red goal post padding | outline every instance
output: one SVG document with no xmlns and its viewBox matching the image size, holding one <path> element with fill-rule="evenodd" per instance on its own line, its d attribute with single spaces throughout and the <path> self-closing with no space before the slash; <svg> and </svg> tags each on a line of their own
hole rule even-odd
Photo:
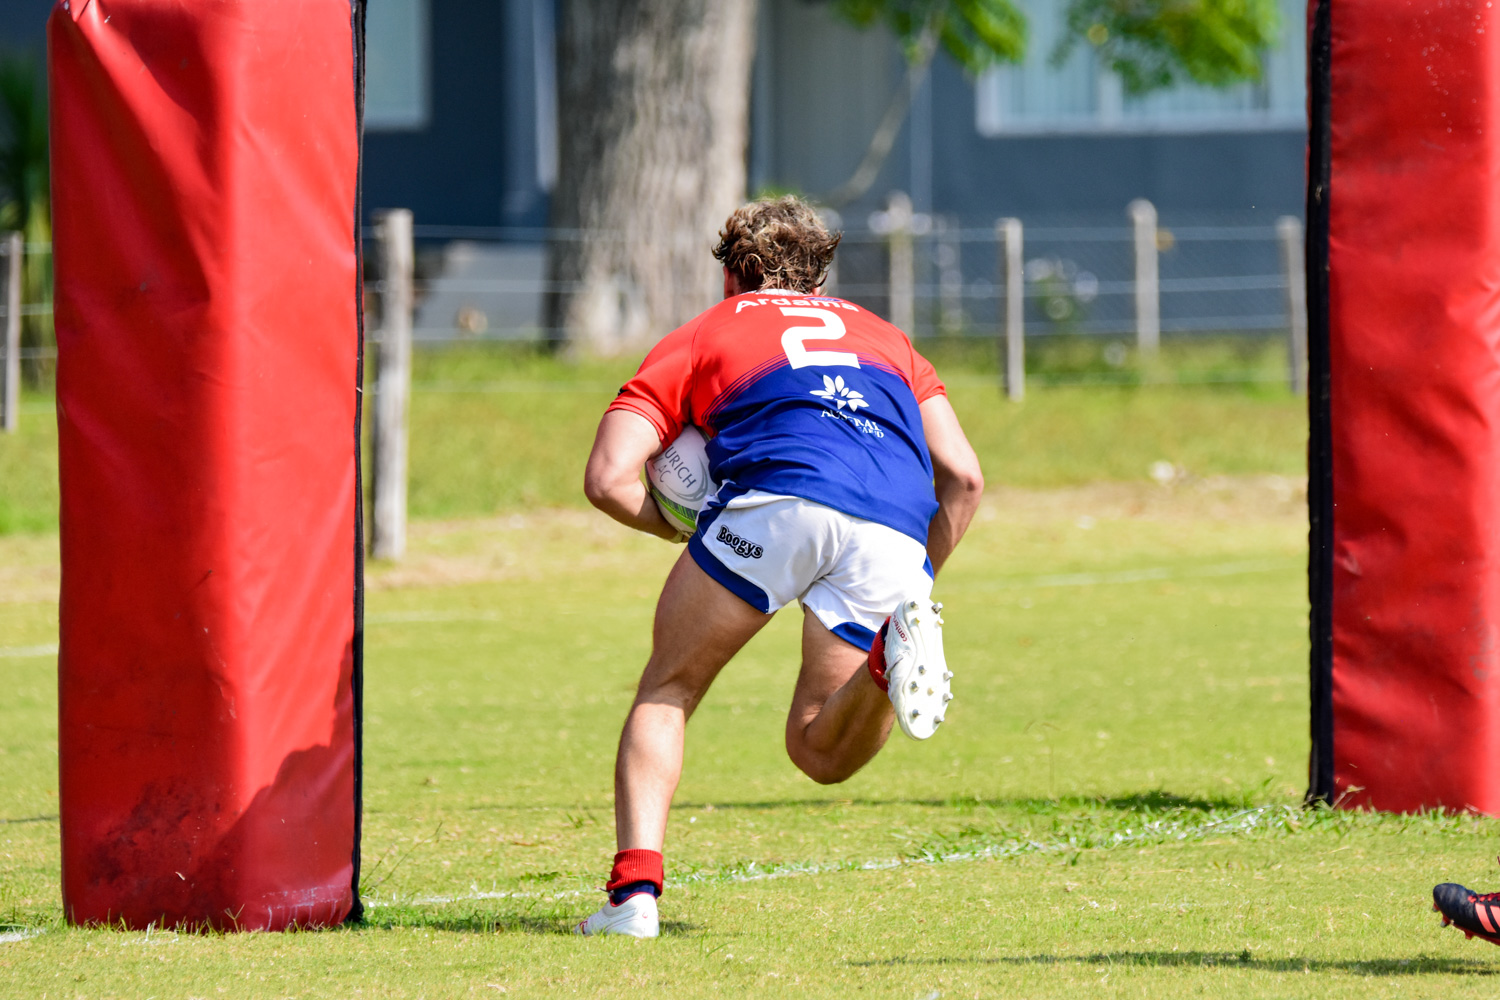
<svg viewBox="0 0 1500 1000">
<path fill-rule="evenodd" d="M 360 605 L 358 394 L 361 341 L 358 205 L 362 7 L 359 0 L 66 0 L 54 7 L 48 32 L 55 243 L 62 570 L 59 672 L 62 866 L 65 913 L 72 922 L 258 929 L 337 923 L 358 912 Z"/>
<path fill-rule="evenodd" d="M 1403 0 L 1316 0 L 1310 7 L 1311 144 L 1309 161 L 1310 457 L 1313 749 L 1310 794 L 1328 801 L 1402 812 L 1433 807 L 1500 814 L 1500 8 L 1481 2 L 1418 4 Z"/>
</svg>

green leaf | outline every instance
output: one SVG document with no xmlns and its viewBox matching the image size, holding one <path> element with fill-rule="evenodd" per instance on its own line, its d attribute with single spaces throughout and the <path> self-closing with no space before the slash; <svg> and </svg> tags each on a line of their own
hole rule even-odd
<svg viewBox="0 0 1500 1000">
<path fill-rule="evenodd" d="M 1126 93 L 1135 96 L 1190 81 L 1218 88 L 1261 79 L 1262 54 L 1275 42 L 1280 24 L 1275 0 L 1070 0 L 1065 13 L 1066 37 L 1051 56 L 1054 63 L 1063 61 L 1080 42 L 1091 45 L 1101 62 L 1120 76 Z"/>
<path fill-rule="evenodd" d="M 1067 34 L 1050 58 L 1061 63 L 1080 42 L 1095 49 L 1102 63 L 1121 77 L 1126 93 L 1138 95 L 1190 81 L 1220 87 L 1260 79 L 1262 55 L 1275 42 L 1280 24 L 1275 0 L 1068 0 L 1064 15 Z M 996 63 L 1021 61 L 1026 47 L 1027 25 L 1025 14 L 1009 0 L 834 0 L 838 16 L 861 29 L 882 24 L 894 33 L 913 64 L 921 58 L 923 36 L 931 30 L 964 69 L 976 74 Z"/>
<path fill-rule="evenodd" d="M 1026 16 L 1008 0 L 836 0 L 835 9 L 838 15 L 856 27 L 868 28 L 880 23 L 890 29 L 903 46 L 909 61 L 917 62 L 922 48 L 921 40 L 928 31 L 934 32 L 944 48 L 969 72 L 977 73 L 998 62 L 1017 62 L 1023 57 L 1026 44 Z"/>
</svg>

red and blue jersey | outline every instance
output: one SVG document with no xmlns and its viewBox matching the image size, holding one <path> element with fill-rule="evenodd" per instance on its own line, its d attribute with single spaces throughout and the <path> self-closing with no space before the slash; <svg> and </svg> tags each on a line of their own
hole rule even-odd
<svg viewBox="0 0 1500 1000">
<path fill-rule="evenodd" d="M 928 525 L 937 508 L 919 403 L 945 391 L 932 366 L 915 351 L 905 333 L 861 307 L 837 298 L 761 290 L 726 299 L 659 341 L 609 408 L 633 411 L 653 424 L 662 442 L 671 442 L 688 423 L 705 431 L 710 471 L 720 485 L 719 504 L 752 490 L 803 498 L 893 528 L 926 544 Z"/>
</svg>

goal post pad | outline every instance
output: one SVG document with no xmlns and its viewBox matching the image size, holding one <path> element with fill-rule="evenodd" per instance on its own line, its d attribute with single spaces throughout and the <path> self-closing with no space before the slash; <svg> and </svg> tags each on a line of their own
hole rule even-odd
<svg viewBox="0 0 1500 1000">
<path fill-rule="evenodd" d="M 75 923 L 266 929 L 338 923 L 358 913 L 361 621 L 358 437 L 361 330 L 358 221 L 362 0 L 59 0 L 48 25 L 62 558 L 59 671 L 60 812 L 64 914 Z"/>
<path fill-rule="evenodd" d="M 1311 140 L 1309 157 L 1310 461 L 1313 746 L 1310 795 L 1330 802 L 1395 811 L 1441 808 L 1500 814 L 1500 9 L 1477 3 L 1415 5 L 1403 0 L 1317 0 L 1309 7 Z"/>
</svg>

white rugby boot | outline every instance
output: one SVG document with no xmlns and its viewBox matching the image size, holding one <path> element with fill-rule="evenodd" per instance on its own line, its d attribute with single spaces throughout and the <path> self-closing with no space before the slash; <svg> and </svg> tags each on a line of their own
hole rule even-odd
<svg viewBox="0 0 1500 1000">
<path fill-rule="evenodd" d="M 607 901 L 602 908 L 575 926 L 574 933 L 584 935 L 603 935 L 607 934 L 624 935 L 642 938 L 653 938 L 659 936 L 659 922 L 657 898 L 649 892 L 640 892 L 629 897 L 617 906 Z"/>
<path fill-rule="evenodd" d="M 888 620 L 884 641 L 884 654 L 889 697 L 894 707 L 897 721 L 904 733 L 912 739 L 922 740 L 930 738 L 944 719 L 948 703 L 952 701 L 951 684 L 952 673 L 948 670 L 943 652 L 941 606 L 926 599 L 905 599 Z"/>
</svg>

